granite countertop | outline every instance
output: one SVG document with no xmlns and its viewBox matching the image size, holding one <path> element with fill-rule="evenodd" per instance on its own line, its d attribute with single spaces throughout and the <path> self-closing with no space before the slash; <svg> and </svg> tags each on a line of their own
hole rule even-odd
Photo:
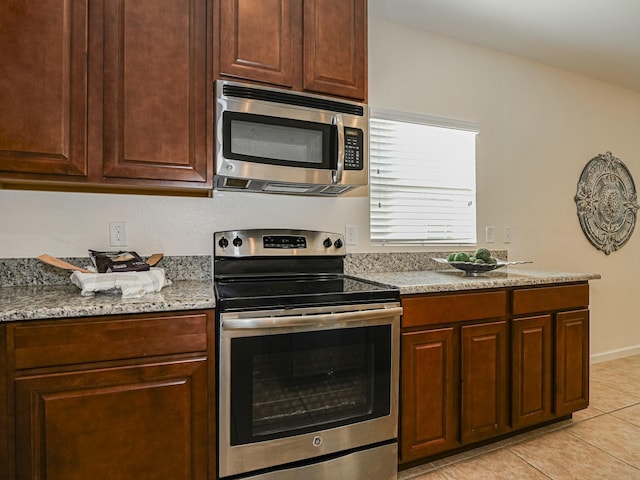
<svg viewBox="0 0 640 480">
<path fill-rule="evenodd" d="M 505 267 L 478 277 L 466 277 L 464 272 L 455 269 L 414 271 L 385 272 L 381 273 L 365 272 L 354 275 L 362 278 L 399 287 L 401 294 L 415 294 L 496 288 L 578 282 L 602 278 L 599 274 L 543 271 L 509 267 Z"/>
<path fill-rule="evenodd" d="M 171 285 L 164 287 L 160 292 L 147 294 L 138 298 L 124 298 L 116 293 L 97 293 L 92 296 L 81 296 L 79 288 L 73 285 L 50 285 L 7 287 L 0 287 L 0 322 L 28 320 L 123 314 L 161 312 L 198 309 L 210 309 L 215 307 L 214 293 L 211 282 L 195 281 L 174 281 Z"/>
<path fill-rule="evenodd" d="M 81 296 L 79 288 L 69 283 L 68 273 L 48 266 L 42 266 L 36 259 L 0 260 L 0 322 L 107 315 L 162 312 L 216 308 L 212 281 L 210 257 L 170 257 L 163 260 L 168 276 L 174 282 L 157 293 L 151 293 L 139 298 L 123 298 L 117 293 L 97 293 L 92 296 Z M 346 274 L 398 287 L 401 294 L 417 294 L 578 282 L 602 278 L 599 274 L 544 271 L 512 266 L 504 267 L 480 277 L 466 277 L 464 272 L 448 267 L 444 269 L 430 258 L 433 254 L 351 254 L 344 265 Z M 76 259 L 67 259 L 70 263 L 79 264 Z"/>
</svg>

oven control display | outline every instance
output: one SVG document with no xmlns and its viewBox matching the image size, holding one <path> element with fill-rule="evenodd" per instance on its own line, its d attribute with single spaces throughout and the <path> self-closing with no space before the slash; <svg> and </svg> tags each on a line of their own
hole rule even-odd
<svg viewBox="0 0 640 480">
<path fill-rule="evenodd" d="M 275 236 L 263 236 L 263 248 L 286 249 L 294 249 L 307 248 L 307 244 L 306 237 L 302 236 L 277 235 Z"/>
</svg>

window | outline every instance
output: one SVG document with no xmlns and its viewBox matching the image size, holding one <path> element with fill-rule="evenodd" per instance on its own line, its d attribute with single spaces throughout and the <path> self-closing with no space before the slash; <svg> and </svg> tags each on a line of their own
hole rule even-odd
<svg viewBox="0 0 640 480">
<path fill-rule="evenodd" d="M 386 244 L 449 244 L 464 245 L 476 243 L 475 172 L 475 137 L 479 130 L 475 124 L 377 109 L 372 109 L 370 121 L 370 221 L 372 242 Z"/>
</svg>

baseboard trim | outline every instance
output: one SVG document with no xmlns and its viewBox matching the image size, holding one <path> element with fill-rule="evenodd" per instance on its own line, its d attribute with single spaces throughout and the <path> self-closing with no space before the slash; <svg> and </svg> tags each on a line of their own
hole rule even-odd
<svg viewBox="0 0 640 480">
<path fill-rule="evenodd" d="M 634 355 L 640 354 L 640 344 L 635 346 L 627 347 L 597 354 L 591 355 L 590 360 L 590 364 L 595 364 L 603 362 L 622 358 Z"/>
</svg>

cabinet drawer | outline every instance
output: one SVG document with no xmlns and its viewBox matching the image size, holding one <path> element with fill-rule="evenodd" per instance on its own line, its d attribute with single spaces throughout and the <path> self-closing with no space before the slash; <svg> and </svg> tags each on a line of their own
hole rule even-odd
<svg viewBox="0 0 640 480">
<path fill-rule="evenodd" d="M 404 311 L 402 319 L 402 327 L 410 327 L 471 320 L 479 320 L 505 317 L 508 311 L 507 292 L 503 290 L 489 292 L 411 297 L 402 297 L 402 304 Z"/>
<path fill-rule="evenodd" d="M 519 315 L 557 310 L 561 310 L 587 307 L 589 303 L 589 286 L 586 284 L 555 286 L 513 290 L 512 309 L 513 315 Z"/>
<path fill-rule="evenodd" d="M 207 318 L 212 314 L 207 311 L 180 315 L 141 315 L 112 318 L 106 316 L 68 320 L 51 320 L 40 322 L 25 322 L 8 326 L 8 339 L 10 348 L 14 353 L 14 368 L 19 369 L 65 365 L 192 352 L 204 352 L 207 348 Z"/>
</svg>

